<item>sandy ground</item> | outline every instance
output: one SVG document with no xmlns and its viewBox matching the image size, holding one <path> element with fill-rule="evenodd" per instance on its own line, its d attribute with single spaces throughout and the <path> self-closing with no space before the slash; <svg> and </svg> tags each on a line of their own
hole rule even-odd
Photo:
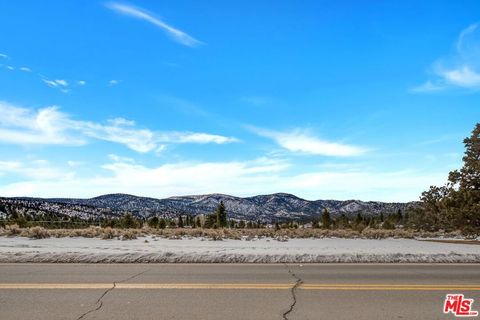
<svg viewBox="0 0 480 320">
<path fill-rule="evenodd" d="M 381 240 L 328 238 L 320 239 L 292 239 L 282 242 L 271 239 L 213 241 L 199 238 L 173 240 L 161 238 L 147 237 L 127 241 L 113 240 L 104 240 L 96 238 L 52 238 L 37 240 L 19 237 L 0 237 L 0 262 L 78 262 L 87 263 L 114 262 L 118 263 L 147 262 L 236 262 L 278 263 L 283 262 L 394 262 L 480 262 L 480 247 L 466 244 L 430 242 L 407 239 L 385 239 Z"/>
</svg>

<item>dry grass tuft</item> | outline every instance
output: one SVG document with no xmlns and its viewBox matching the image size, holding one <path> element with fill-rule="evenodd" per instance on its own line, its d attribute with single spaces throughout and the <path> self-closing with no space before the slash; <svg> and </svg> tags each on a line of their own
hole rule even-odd
<svg viewBox="0 0 480 320">
<path fill-rule="evenodd" d="M 44 228 L 39 226 L 36 226 L 31 228 L 25 229 L 22 231 L 21 236 L 24 236 L 35 239 L 41 239 L 48 238 L 51 236 L 47 229 Z"/>
<path fill-rule="evenodd" d="M 142 234 L 138 231 L 140 230 L 132 229 L 122 229 L 120 233 L 121 235 L 121 239 L 124 240 L 130 240 L 137 239 L 137 235 L 141 235 Z"/>
</svg>

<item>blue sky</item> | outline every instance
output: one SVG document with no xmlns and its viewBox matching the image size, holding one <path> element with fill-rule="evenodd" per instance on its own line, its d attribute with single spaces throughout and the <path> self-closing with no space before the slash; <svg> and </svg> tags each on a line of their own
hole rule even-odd
<svg viewBox="0 0 480 320">
<path fill-rule="evenodd" d="M 121 192 L 154 197 L 218 192 L 241 196 L 279 192 L 289 192 L 308 199 L 351 199 L 393 201 L 417 200 L 420 193 L 433 184 L 443 184 L 450 170 L 461 166 L 462 142 L 479 119 L 480 59 L 480 4 L 476 1 L 386 1 L 382 2 L 336 1 L 139 1 L 134 2 L 68 1 L 0 1 L 0 154 L 0 196 L 89 197 L 107 193 Z"/>
</svg>

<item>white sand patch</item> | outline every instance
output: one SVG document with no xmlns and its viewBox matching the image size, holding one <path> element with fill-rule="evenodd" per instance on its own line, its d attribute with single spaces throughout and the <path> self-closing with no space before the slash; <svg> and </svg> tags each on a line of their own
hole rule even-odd
<svg viewBox="0 0 480 320">
<path fill-rule="evenodd" d="M 173 262 L 210 262 L 223 263 L 246 262 L 269 263 L 292 262 L 409 262 L 480 262 L 480 245 L 452 244 L 420 241 L 408 239 L 385 239 L 381 240 L 325 238 L 321 239 L 291 239 L 287 242 L 280 242 L 272 239 L 212 241 L 198 238 L 175 240 L 148 237 L 125 241 L 113 240 L 104 240 L 96 238 L 52 238 L 37 240 L 19 237 L 0 237 L 0 262 L 73 262 L 92 263 Z"/>
</svg>

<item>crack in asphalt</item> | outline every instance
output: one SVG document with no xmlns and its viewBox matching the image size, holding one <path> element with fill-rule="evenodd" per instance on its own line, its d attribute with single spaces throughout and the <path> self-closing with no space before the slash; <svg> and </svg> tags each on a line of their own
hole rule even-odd
<svg viewBox="0 0 480 320">
<path fill-rule="evenodd" d="M 148 269 L 127 278 L 119 281 L 114 281 L 112 287 L 103 292 L 102 294 L 97 300 L 95 304 L 96 306 L 95 308 L 91 309 L 79 316 L 76 320 L 80 320 L 85 318 L 88 315 L 99 310 L 103 307 L 103 299 L 108 293 L 112 291 L 116 288 L 116 284 L 126 282 L 143 274 L 150 270 L 151 269 Z"/>
<path fill-rule="evenodd" d="M 303 280 L 300 278 L 294 273 L 291 270 L 286 263 L 285 266 L 287 268 L 288 272 L 292 277 L 296 279 L 296 281 L 294 285 L 292 287 L 290 291 L 291 293 L 293 302 L 292 303 L 287 311 L 282 314 L 284 320 L 289 320 L 289 318 L 287 317 L 293 310 L 297 302 L 296 293 L 296 291 L 297 287 L 303 283 Z"/>
</svg>

